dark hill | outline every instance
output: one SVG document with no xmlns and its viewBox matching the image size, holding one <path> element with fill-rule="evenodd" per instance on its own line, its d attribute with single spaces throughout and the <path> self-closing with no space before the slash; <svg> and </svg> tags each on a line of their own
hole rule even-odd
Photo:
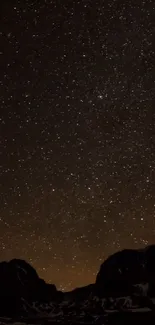
<svg viewBox="0 0 155 325">
<path fill-rule="evenodd" d="M 0 262 L 0 317 L 4 316 L 13 317 L 18 320 L 22 317 L 40 317 L 42 315 L 54 318 L 57 321 L 61 321 L 65 324 L 66 319 L 76 319 L 78 323 L 86 321 L 87 323 L 100 324 L 104 321 L 105 317 L 115 321 L 110 311 L 119 313 L 117 317 L 119 323 L 119 314 L 123 322 L 127 322 L 126 316 L 128 312 L 135 311 L 141 312 L 150 311 L 154 316 L 155 312 L 155 245 L 140 250 L 126 249 L 112 255 L 103 262 L 97 275 L 95 283 L 63 293 L 57 290 L 54 284 L 48 284 L 42 279 L 38 275 L 35 269 L 24 260 L 14 259 L 8 262 Z M 139 321 L 144 318 L 140 315 Z"/>
<path fill-rule="evenodd" d="M 1 262 L 0 265 L 0 317 L 1 315 L 18 313 L 21 308 L 22 310 L 22 301 L 25 300 L 26 302 L 31 304 L 34 301 L 38 300 L 42 302 L 45 301 L 60 301 L 62 298 L 62 293 L 57 290 L 55 284 L 48 284 L 42 279 L 40 279 L 35 269 L 29 264 L 26 261 L 18 259 L 14 259 L 8 262 Z"/>
<path fill-rule="evenodd" d="M 152 245 L 142 250 L 136 250 L 126 249 L 122 251 L 116 253 L 109 257 L 101 266 L 98 275 L 97 273 L 96 284 L 101 295 L 105 296 L 109 295 L 116 296 L 129 295 L 133 294 L 135 289 L 135 285 L 148 283 L 149 288 L 147 289 L 149 290 L 148 294 L 153 296 L 155 293 L 155 245 Z"/>
</svg>

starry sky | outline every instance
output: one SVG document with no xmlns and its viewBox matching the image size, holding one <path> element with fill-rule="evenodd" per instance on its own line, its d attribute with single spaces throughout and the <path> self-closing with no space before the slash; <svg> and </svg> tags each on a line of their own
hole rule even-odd
<svg viewBox="0 0 155 325">
<path fill-rule="evenodd" d="M 101 262 L 111 254 L 120 249 L 140 247 L 155 242 L 155 51 L 155 2 L 150 0 L 110 0 L 75 0 L 71 1 L 45 0 L 30 1 L 4 0 L 0 6 L 0 121 L 0 260 L 6 260 L 16 257 L 25 259 L 35 267 L 39 275 L 47 281 L 54 283 L 59 289 L 67 290 L 93 282 Z"/>
</svg>

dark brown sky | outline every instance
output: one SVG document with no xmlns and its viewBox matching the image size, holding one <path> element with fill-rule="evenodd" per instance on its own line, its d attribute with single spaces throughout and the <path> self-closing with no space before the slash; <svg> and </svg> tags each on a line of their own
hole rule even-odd
<svg viewBox="0 0 155 325">
<path fill-rule="evenodd" d="M 118 1 L 32 1 L 6 1 L 1 6 L 0 41 L 0 189 L 1 196 L 0 219 L 1 260 L 10 259 L 14 257 L 23 258 L 32 263 L 42 277 L 65 290 L 92 282 L 103 259 L 117 250 L 126 247 L 139 247 L 155 241 L 155 94 L 155 46 L 154 41 L 155 19 L 155 1 Z"/>
</svg>

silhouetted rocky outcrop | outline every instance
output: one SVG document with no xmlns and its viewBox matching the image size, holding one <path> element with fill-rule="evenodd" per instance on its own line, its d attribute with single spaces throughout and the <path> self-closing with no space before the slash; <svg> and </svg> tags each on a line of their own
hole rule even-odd
<svg viewBox="0 0 155 325">
<path fill-rule="evenodd" d="M 143 319 L 145 311 L 152 313 L 155 320 L 155 244 L 144 249 L 138 250 L 126 249 L 116 253 L 109 257 L 101 266 L 96 278 L 96 282 L 92 284 L 63 293 L 57 290 L 54 284 L 47 284 L 42 278 L 41 280 L 34 268 L 26 262 L 18 259 L 14 259 L 9 262 L 0 262 L 0 317 L 4 316 L 17 318 L 22 317 L 36 317 L 47 316 L 63 324 L 68 323 L 68 320 L 76 320 L 76 322 L 87 322 L 95 324 L 103 324 L 106 317 L 110 320 L 110 324 L 115 324 L 115 317 L 111 316 L 111 310 L 113 315 L 119 312 L 119 324 L 127 323 L 129 318 L 131 322 L 134 321 L 134 317 L 125 316 L 129 312 L 133 311 L 139 313 L 141 310 L 143 316 L 136 316 L 139 323 Z"/>
<path fill-rule="evenodd" d="M 97 273 L 96 283 L 100 296 L 115 296 L 130 295 L 134 294 L 138 284 L 148 289 L 148 295 L 155 295 L 155 244 L 144 249 L 138 250 L 125 249 L 125 250 L 116 253 L 109 257 L 101 266 L 98 275 Z"/>
<path fill-rule="evenodd" d="M 0 315 L 10 314 L 15 314 L 20 312 L 18 311 L 23 309 L 23 301 L 30 303 L 37 300 L 42 301 L 60 301 L 62 298 L 62 293 L 57 290 L 55 284 L 48 284 L 42 279 L 40 279 L 37 273 L 33 267 L 24 260 L 14 259 L 8 262 L 1 262 L 0 265 Z"/>
<path fill-rule="evenodd" d="M 82 301 L 86 299 L 88 299 L 93 295 L 95 295 L 96 291 L 95 292 L 96 287 L 95 284 L 89 284 L 89 285 L 82 287 L 77 288 L 69 292 L 64 293 L 64 298 L 70 300 L 78 302 L 78 301 Z"/>
</svg>

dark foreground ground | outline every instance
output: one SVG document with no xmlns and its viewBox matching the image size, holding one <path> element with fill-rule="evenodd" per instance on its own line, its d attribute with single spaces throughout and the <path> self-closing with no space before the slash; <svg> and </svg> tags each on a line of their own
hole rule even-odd
<svg viewBox="0 0 155 325">
<path fill-rule="evenodd" d="M 94 319 L 85 319 L 81 317 L 72 319 L 66 318 L 67 319 L 62 319 L 62 317 L 56 319 L 48 318 L 28 318 L 12 319 L 0 318 L 0 325 L 23 325 L 27 324 L 28 325 L 32 324 L 41 325 L 49 325 L 47 324 L 56 325 L 56 324 L 63 325 L 78 325 L 82 324 L 93 325 L 97 324 L 104 325 L 137 325 L 141 324 L 150 325 L 154 325 L 155 323 L 155 312 L 121 312 L 123 313 L 117 312 L 113 312 L 107 314 L 103 316 L 94 316 Z"/>
<path fill-rule="evenodd" d="M 105 324 L 114 325 L 140 325 L 144 324 L 147 325 L 151 325 L 155 324 L 155 312 L 142 312 L 144 313 L 136 312 L 128 312 L 124 313 L 114 313 L 112 314 L 107 316 L 107 323 Z"/>
</svg>

